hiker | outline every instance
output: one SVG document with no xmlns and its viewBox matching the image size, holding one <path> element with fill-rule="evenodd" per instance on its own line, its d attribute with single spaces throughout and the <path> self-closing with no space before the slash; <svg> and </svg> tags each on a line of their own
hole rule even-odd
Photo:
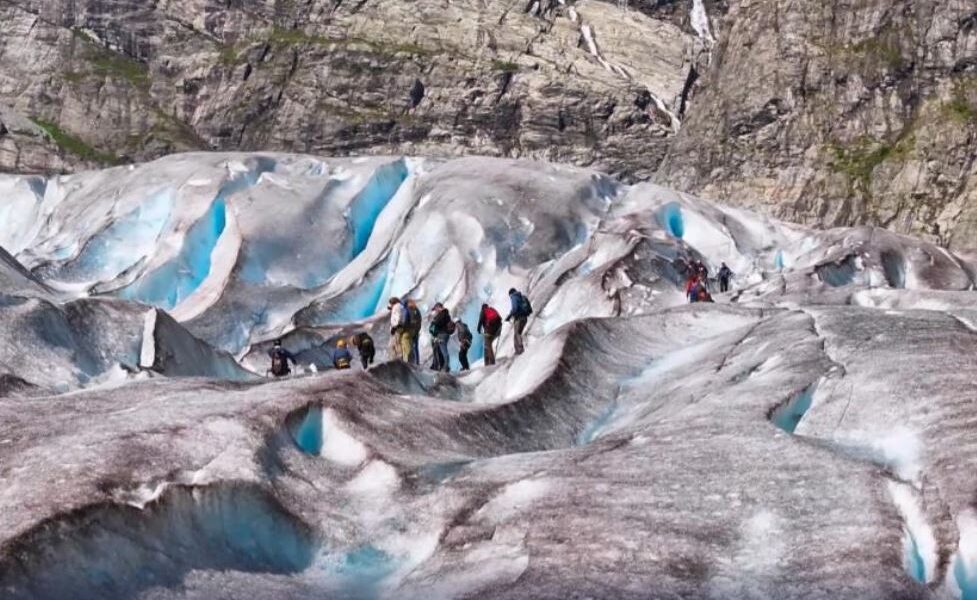
<svg viewBox="0 0 977 600">
<path fill-rule="evenodd" d="M 702 261 L 697 259 L 694 263 L 694 269 L 695 273 L 703 283 L 705 285 L 708 279 L 708 269 Z"/>
<path fill-rule="evenodd" d="M 434 355 L 431 368 L 436 371 L 450 372 L 450 357 L 448 351 L 448 344 L 451 336 L 454 332 L 454 323 L 447 308 L 441 303 L 436 303 L 432 310 L 432 315 L 429 330 L 434 348 Z"/>
<path fill-rule="evenodd" d="M 514 349 L 516 355 L 521 355 L 525 349 L 524 347 L 523 334 L 529 317 L 533 311 L 531 304 L 528 298 L 516 289 L 512 288 L 508 293 L 511 304 L 510 314 L 506 317 L 506 322 L 513 321 L 514 327 Z"/>
<path fill-rule="evenodd" d="M 423 317 L 421 312 L 416 303 L 413 299 L 408 299 L 407 303 L 408 315 L 408 327 L 411 337 L 411 352 L 409 358 L 409 364 L 420 365 L 419 342 L 419 338 L 423 323 Z"/>
<path fill-rule="evenodd" d="M 699 280 L 693 268 L 693 272 L 687 280 L 685 288 L 685 293 L 690 303 L 695 303 L 697 300 L 697 296 L 699 288 Z"/>
<path fill-rule="evenodd" d="M 700 280 L 696 285 L 695 294 L 695 302 L 714 302 L 707 288 L 704 283 Z"/>
<path fill-rule="evenodd" d="M 351 369 L 352 357 L 350 352 L 347 348 L 346 340 L 341 338 L 337 341 L 336 348 L 333 353 L 333 364 L 334 368 L 342 370 Z"/>
<path fill-rule="evenodd" d="M 359 354 L 362 366 L 365 371 L 369 366 L 373 364 L 376 352 L 374 342 L 371 336 L 365 332 L 360 332 L 353 335 L 349 338 L 349 345 L 357 349 Z"/>
<path fill-rule="evenodd" d="M 460 318 L 455 321 L 455 329 L 459 345 L 459 360 L 462 372 L 470 370 L 468 358 L 468 353 L 473 341 L 473 337 L 471 332 L 467 325 Z"/>
<path fill-rule="evenodd" d="M 484 365 L 490 366 L 495 364 L 495 354 L 494 343 L 500 334 L 503 322 L 501 316 L 497 310 L 487 304 L 482 303 L 481 309 L 477 326 L 478 333 L 482 335 L 484 348 Z"/>
<path fill-rule="evenodd" d="M 271 374 L 276 377 L 283 377 L 288 375 L 292 372 L 287 362 L 291 361 L 293 365 L 297 365 L 294 355 L 290 352 L 282 347 L 282 343 L 281 339 L 275 339 L 272 349 L 268 351 L 271 362 Z"/>
<path fill-rule="evenodd" d="M 391 339 L 389 348 L 391 360 L 401 360 L 408 362 L 410 357 L 411 343 L 410 332 L 408 328 L 408 313 L 406 305 L 398 297 L 391 297 L 388 302 L 388 309 L 391 313 L 390 320 L 390 331 Z"/>
<path fill-rule="evenodd" d="M 734 274 L 724 261 L 722 262 L 718 275 L 720 286 L 720 292 L 724 293 L 729 291 L 729 287 L 730 281 Z"/>
</svg>

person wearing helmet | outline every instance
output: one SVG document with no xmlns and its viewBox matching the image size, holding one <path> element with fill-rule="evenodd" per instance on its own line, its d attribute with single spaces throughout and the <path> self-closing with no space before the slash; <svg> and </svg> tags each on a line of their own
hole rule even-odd
<svg viewBox="0 0 977 600">
<path fill-rule="evenodd" d="M 354 334 L 349 338 L 348 345 L 357 348 L 363 369 L 366 370 L 374 361 L 376 351 L 374 342 L 372 338 L 366 331 Z"/>
<path fill-rule="evenodd" d="M 293 365 L 297 365 L 294 354 L 283 348 L 281 339 L 276 339 L 272 348 L 267 352 L 271 360 L 271 367 L 270 371 L 273 376 L 278 377 L 283 377 L 288 375 L 292 372 L 288 363 L 290 360 Z"/>
<path fill-rule="evenodd" d="M 333 367 L 341 370 L 350 369 L 352 361 L 352 356 L 349 350 L 348 351 L 346 340 L 341 337 L 336 344 L 336 348 L 333 353 Z"/>
</svg>

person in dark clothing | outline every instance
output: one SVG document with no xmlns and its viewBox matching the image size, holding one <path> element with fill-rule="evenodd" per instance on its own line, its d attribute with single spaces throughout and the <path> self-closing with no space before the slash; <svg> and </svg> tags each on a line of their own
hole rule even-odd
<svg viewBox="0 0 977 600">
<path fill-rule="evenodd" d="M 352 362 L 352 356 L 350 352 L 347 348 L 346 340 L 343 339 L 338 340 L 336 348 L 333 353 L 333 364 L 334 368 L 342 370 L 350 369 Z"/>
<path fill-rule="evenodd" d="M 495 359 L 494 344 L 501 332 L 503 321 L 497 310 L 487 304 L 483 304 L 481 309 L 477 326 L 477 332 L 483 336 L 484 352 L 484 365 L 490 366 L 495 364 Z"/>
<path fill-rule="evenodd" d="M 451 336 L 454 331 L 454 324 L 447 308 L 438 302 L 433 308 L 431 321 L 429 331 L 431 333 L 434 347 L 434 359 L 432 365 L 432 370 L 450 372 L 450 363 L 448 349 L 448 344 Z"/>
<path fill-rule="evenodd" d="M 365 332 L 359 332 L 349 338 L 349 345 L 357 349 L 359 354 L 363 369 L 366 370 L 374 362 L 376 351 L 374 342 L 371 336 Z"/>
<path fill-rule="evenodd" d="M 288 376 L 291 372 L 288 362 L 291 361 L 292 365 L 297 365 L 294 355 L 290 352 L 282 347 L 282 341 L 279 339 L 274 342 L 273 347 L 267 352 L 271 360 L 271 367 L 270 371 L 273 376 L 278 377 Z"/>
<path fill-rule="evenodd" d="M 720 292 L 724 293 L 729 291 L 729 287 L 730 281 L 734 274 L 724 261 L 719 271 L 718 275 L 720 286 Z"/>
<path fill-rule="evenodd" d="M 408 319 L 408 326 L 411 336 L 411 352 L 409 358 L 409 364 L 420 365 L 419 342 L 419 338 L 423 323 L 423 317 L 421 312 L 416 303 L 412 298 L 407 301 Z"/>
<path fill-rule="evenodd" d="M 705 286 L 705 283 L 708 279 L 708 269 L 706 265 L 700 260 L 696 260 L 694 263 L 694 269 L 695 273 L 703 283 Z"/>
<path fill-rule="evenodd" d="M 508 293 L 511 304 L 510 314 L 506 318 L 507 322 L 512 321 L 514 326 L 514 349 L 516 355 L 521 355 L 525 350 L 524 345 L 523 334 L 529 317 L 533 311 L 528 298 L 516 289 L 512 288 Z"/>
<path fill-rule="evenodd" d="M 461 366 L 461 370 L 466 371 L 470 369 L 468 358 L 468 353 L 473 341 L 473 337 L 471 332 L 467 325 L 460 319 L 455 321 L 455 330 L 459 344 L 459 361 Z"/>
</svg>

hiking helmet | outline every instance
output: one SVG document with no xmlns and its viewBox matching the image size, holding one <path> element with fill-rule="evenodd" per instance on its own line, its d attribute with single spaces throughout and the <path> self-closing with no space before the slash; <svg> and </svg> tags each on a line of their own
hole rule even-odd
<svg viewBox="0 0 977 600">
<path fill-rule="evenodd" d="M 508 296 L 509 294 L 510 296 L 518 292 L 517 291 L 515 288 L 510 288 L 508 292 Z"/>
<path fill-rule="evenodd" d="M 340 348 L 345 348 L 347 344 L 346 340 L 341 338 L 337 342 L 337 347 Z"/>
<path fill-rule="evenodd" d="M 274 346 L 279 347 L 282 345 L 282 340 L 280 339 L 276 339 L 274 342 Z"/>
</svg>

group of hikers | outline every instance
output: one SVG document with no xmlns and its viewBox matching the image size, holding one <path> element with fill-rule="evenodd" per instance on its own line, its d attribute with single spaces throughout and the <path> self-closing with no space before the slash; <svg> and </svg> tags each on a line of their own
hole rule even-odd
<svg viewBox="0 0 977 600">
<path fill-rule="evenodd" d="M 449 344 L 453 335 L 458 343 L 458 361 L 463 372 L 470 369 L 468 354 L 474 340 L 471 330 L 460 318 L 452 319 L 449 309 L 439 301 L 432 308 L 428 315 L 428 329 L 432 342 L 432 370 L 450 372 Z M 390 340 L 389 350 L 391 359 L 415 365 L 420 365 L 420 352 L 419 341 L 423 323 L 422 313 L 414 300 L 405 296 L 390 298 L 388 303 Z M 376 359 L 376 347 L 373 339 L 367 332 L 363 331 L 337 341 L 332 356 L 333 368 L 349 370 L 354 362 L 350 347 L 357 349 L 363 369 L 367 369 Z M 481 304 L 476 330 L 484 340 L 484 365 L 489 366 L 496 364 L 495 345 L 502 332 L 503 320 L 500 313 L 488 304 Z M 533 308 L 527 296 L 514 288 L 509 290 L 510 310 L 504 321 L 513 323 L 514 354 L 522 354 L 525 349 L 523 334 Z M 289 363 L 296 365 L 295 355 L 283 348 L 281 340 L 276 340 L 269 354 L 271 361 L 270 373 L 278 378 L 292 373 Z"/>
<path fill-rule="evenodd" d="M 694 260 L 686 265 L 687 277 L 685 287 L 685 293 L 690 303 L 705 302 L 714 302 L 709 289 L 709 278 L 708 267 L 700 260 Z M 731 269 L 723 262 L 718 272 L 718 279 L 721 293 L 729 292 L 730 287 L 730 281 L 734 275 Z"/>
<path fill-rule="evenodd" d="M 449 346 L 452 336 L 458 340 L 458 362 L 462 371 L 470 370 L 468 353 L 473 343 L 473 334 L 468 326 L 461 318 L 453 319 L 448 308 L 440 301 L 432 307 L 427 317 L 432 346 L 431 370 L 450 372 Z M 390 342 L 390 358 L 414 365 L 420 365 L 420 349 L 419 344 L 424 318 L 415 300 L 405 297 L 390 297 L 388 302 Z M 332 366 L 337 369 L 350 369 L 354 359 L 350 347 L 356 350 L 364 370 L 374 363 L 376 356 L 375 342 L 367 332 L 363 331 L 337 341 L 332 354 Z M 484 365 L 489 366 L 496 364 L 495 345 L 501 334 L 503 323 L 501 315 L 495 308 L 487 304 L 481 304 L 476 330 L 484 340 Z M 532 305 L 526 295 L 514 288 L 508 291 L 510 303 L 509 315 L 503 320 L 513 324 L 514 354 L 522 354 L 525 349 L 523 335 L 529 318 L 533 313 Z M 714 302 L 709 289 L 709 270 L 701 260 L 694 260 L 684 265 L 687 274 L 685 293 L 690 303 Z M 289 362 L 296 364 L 294 355 L 282 347 L 281 340 L 276 340 L 269 354 L 272 361 L 271 374 L 278 377 L 290 374 Z M 720 292 L 728 292 L 734 274 L 724 261 L 717 274 Z"/>
</svg>

